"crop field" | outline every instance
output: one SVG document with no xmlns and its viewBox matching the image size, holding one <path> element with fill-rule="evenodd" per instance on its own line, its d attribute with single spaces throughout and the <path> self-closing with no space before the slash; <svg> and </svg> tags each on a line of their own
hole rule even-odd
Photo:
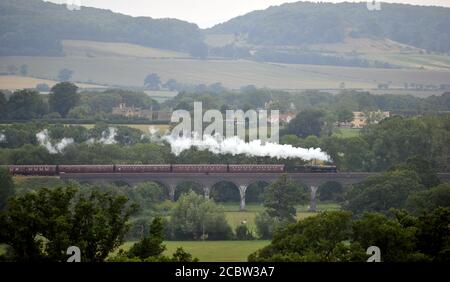
<svg viewBox="0 0 450 282">
<path fill-rule="evenodd" d="M 176 91 L 145 91 L 146 94 L 153 99 L 160 103 L 164 102 L 173 98 L 178 95 L 178 92 Z"/>
<path fill-rule="evenodd" d="M 126 43 L 104 42 L 77 40 L 63 40 L 62 43 L 65 55 L 68 56 L 95 57 L 125 57 L 148 58 L 187 58 L 191 56 L 189 54 L 170 50 L 151 48 L 133 44 Z"/>
<path fill-rule="evenodd" d="M 12 90 L 28 88 L 35 88 L 39 84 L 46 84 L 50 87 L 54 86 L 59 81 L 44 79 L 42 79 L 31 77 L 15 76 L 10 75 L 6 76 L 0 76 L 0 89 L 8 90 Z M 96 85 L 92 84 L 79 83 L 75 83 L 78 87 L 83 88 L 103 88 L 103 86 Z M 0 57 L 0 63 L 2 60 Z"/>
<path fill-rule="evenodd" d="M 280 89 L 338 89 L 341 82 L 345 82 L 347 88 L 373 89 L 380 83 L 391 82 L 391 87 L 402 88 L 405 82 L 412 83 L 441 85 L 450 82 L 450 71 L 442 70 L 396 69 L 378 69 L 324 66 L 280 64 L 265 63 L 242 60 L 206 60 L 184 59 L 160 59 L 120 57 L 0 57 L 0 72 L 5 71 L 8 65 L 28 65 L 30 75 L 54 79 L 62 68 L 67 68 L 74 71 L 73 80 L 78 81 L 91 81 L 97 84 L 113 86 L 141 87 L 146 76 L 150 73 L 158 73 L 163 82 L 173 78 L 182 83 L 197 84 L 208 84 L 220 82 L 225 86 L 236 90 L 242 86 L 252 84 L 259 87 L 266 87 Z"/>
</svg>

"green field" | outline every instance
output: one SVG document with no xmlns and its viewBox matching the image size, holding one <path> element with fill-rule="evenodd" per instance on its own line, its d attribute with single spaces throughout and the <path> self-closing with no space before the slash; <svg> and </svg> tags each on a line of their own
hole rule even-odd
<svg viewBox="0 0 450 282">
<path fill-rule="evenodd" d="M 361 131 L 360 129 L 344 128 L 339 128 L 339 132 L 334 133 L 334 135 L 339 137 L 346 138 L 357 137 L 359 136 Z"/>
<path fill-rule="evenodd" d="M 165 254 L 170 256 L 175 252 L 178 247 L 182 247 L 186 251 L 190 253 L 202 262 L 246 262 L 248 255 L 270 244 L 271 241 L 255 240 L 253 241 L 168 241 L 164 243 L 167 248 Z M 135 242 L 126 242 L 121 248 L 125 250 L 129 249 Z"/>
<path fill-rule="evenodd" d="M 245 222 L 250 230 L 256 235 L 256 226 L 254 220 L 258 212 L 264 211 L 264 207 L 260 204 L 256 204 L 252 203 L 246 205 L 246 211 L 239 211 L 239 203 L 219 203 L 224 209 L 226 218 L 231 227 L 234 229 L 243 222 Z M 334 211 L 342 209 L 339 204 L 333 203 L 318 203 L 317 207 L 318 211 Z M 316 214 L 308 211 L 308 205 L 301 205 L 297 207 L 297 219 L 300 220 Z"/>
</svg>

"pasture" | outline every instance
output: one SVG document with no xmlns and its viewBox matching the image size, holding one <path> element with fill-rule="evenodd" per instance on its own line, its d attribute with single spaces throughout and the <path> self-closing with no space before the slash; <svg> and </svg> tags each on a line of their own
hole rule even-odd
<svg viewBox="0 0 450 282">
<path fill-rule="evenodd" d="M 186 251 L 190 253 L 202 262 L 246 262 L 248 255 L 270 244 L 270 241 L 258 240 L 254 240 L 252 241 L 168 241 L 164 242 L 167 248 L 164 254 L 170 256 L 175 252 L 177 248 L 181 247 Z M 127 251 L 136 242 L 127 242 L 120 248 Z"/>
</svg>

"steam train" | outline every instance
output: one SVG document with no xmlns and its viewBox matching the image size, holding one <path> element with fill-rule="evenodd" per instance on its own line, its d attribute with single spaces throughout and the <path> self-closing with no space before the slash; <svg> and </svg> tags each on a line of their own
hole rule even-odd
<svg viewBox="0 0 450 282">
<path fill-rule="evenodd" d="M 54 176 L 62 174 L 93 173 L 183 173 L 287 173 L 337 173 L 337 166 L 313 165 L 296 165 L 288 166 L 283 164 L 269 165 L 239 164 L 158 164 L 154 165 L 11 165 L 7 167 L 12 175 L 37 176 Z"/>
</svg>

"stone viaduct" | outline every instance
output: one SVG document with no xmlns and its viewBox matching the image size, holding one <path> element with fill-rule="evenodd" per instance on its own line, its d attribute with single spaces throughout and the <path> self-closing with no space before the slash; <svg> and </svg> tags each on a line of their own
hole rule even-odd
<svg viewBox="0 0 450 282">
<path fill-rule="evenodd" d="M 209 198 L 213 186 L 218 183 L 223 182 L 228 182 L 233 184 L 239 189 L 240 197 L 240 210 L 245 210 L 246 206 L 246 201 L 245 197 L 247 189 L 251 184 L 262 181 L 270 184 L 280 177 L 281 173 L 72 173 L 59 174 L 61 179 L 71 179 L 82 182 L 89 182 L 93 183 L 106 182 L 124 182 L 133 187 L 138 183 L 150 181 L 156 182 L 166 187 L 169 192 L 170 197 L 173 201 L 175 197 L 176 186 L 184 182 L 194 182 L 200 184 L 203 189 L 205 197 Z M 347 173 L 288 173 L 289 177 L 295 181 L 307 185 L 310 189 L 311 194 L 310 201 L 310 211 L 316 211 L 317 206 L 316 194 L 320 185 L 332 181 L 345 185 L 358 183 L 371 176 L 377 175 L 377 173 L 356 173 L 351 172 Z M 446 182 L 450 182 L 450 173 L 438 174 L 442 181 Z"/>
</svg>

